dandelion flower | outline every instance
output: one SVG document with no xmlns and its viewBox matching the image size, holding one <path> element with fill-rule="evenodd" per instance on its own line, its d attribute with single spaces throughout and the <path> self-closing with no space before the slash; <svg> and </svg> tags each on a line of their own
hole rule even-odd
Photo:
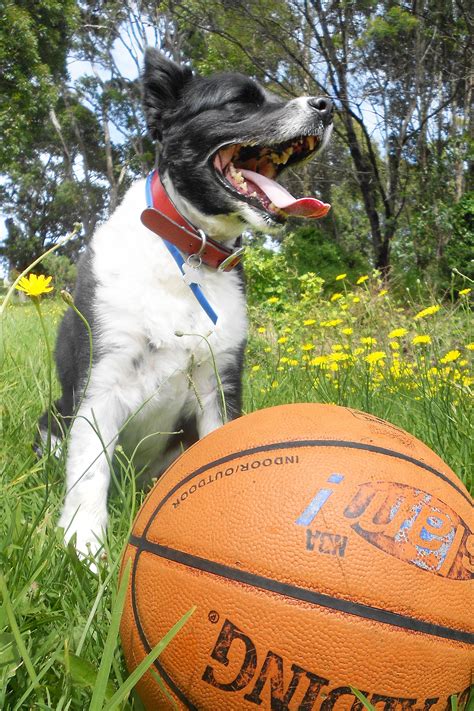
<svg viewBox="0 0 474 711">
<path fill-rule="evenodd" d="M 387 289 L 383 289 L 379 292 L 378 296 L 381 297 L 387 294 L 388 292 L 388 290 Z"/>
<path fill-rule="evenodd" d="M 461 290 L 457 293 L 461 296 L 467 295 L 471 292 L 471 288 L 466 288 Z"/>
<path fill-rule="evenodd" d="M 446 364 L 447 363 L 452 362 L 458 359 L 461 355 L 460 351 L 458 350 L 450 350 L 444 357 L 440 359 L 440 363 Z"/>
<path fill-rule="evenodd" d="M 357 285 L 359 285 L 365 282 L 369 278 L 368 275 L 364 275 L 360 277 L 359 277 L 357 281 L 356 282 Z"/>
<path fill-rule="evenodd" d="M 343 350 L 343 346 L 340 344 L 333 344 L 331 347 L 332 350 L 335 351 L 341 351 Z"/>
<path fill-rule="evenodd" d="M 290 366 L 294 366 L 298 365 L 299 361 L 296 359 L 291 359 L 288 361 L 288 365 Z"/>
<path fill-rule="evenodd" d="M 259 365 L 254 365 L 252 368 L 252 372 L 256 372 L 259 371 L 261 366 Z"/>
<path fill-rule="evenodd" d="M 466 349 L 469 350 L 474 350 L 474 342 L 473 342 L 466 344 Z"/>
<path fill-rule="evenodd" d="M 265 327 L 259 327 L 258 329 L 258 333 L 264 334 L 266 330 Z"/>
<path fill-rule="evenodd" d="M 302 346 L 302 350 L 305 351 L 309 351 L 315 348 L 314 344 L 310 343 L 307 343 L 303 345 Z"/>
<path fill-rule="evenodd" d="M 335 352 L 331 354 L 330 354 L 328 358 L 330 362 L 340 362 L 349 360 L 350 358 L 349 354 L 340 352 Z"/>
<path fill-rule="evenodd" d="M 283 337 L 278 338 L 277 343 L 282 344 L 286 343 L 288 341 L 288 337 L 285 336 L 281 336 Z"/>
<path fill-rule="evenodd" d="M 337 292 L 332 295 L 330 299 L 331 302 L 334 302 L 342 298 L 343 298 L 343 294 Z"/>
<path fill-rule="evenodd" d="M 310 361 L 310 365 L 315 366 L 320 366 L 326 364 L 328 361 L 328 357 L 324 355 L 320 355 L 322 356 L 317 356 Z"/>
<path fill-rule="evenodd" d="M 281 363 L 287 363 L 289 359 L 286 357 L 282 357 L 280 360 Z"/>
<path fill-rule="evenodd" d="M 320 326 L 325 327 L 334 327 L 341 324 L 343 322 L 342 319 L 335 319 L 327 321 L 322 321 L 320 322 Z"/>
<path fill-rule="evenodd" d="M 377 340 L 375 338 L 371 337 L 362 337 L 358 340 L 364 345 L 375 345 L 377 344 Z"/>
<path fill-rule="evenodd" d="M 420 344 L 431 344 L 432 342 L 431 337 L 428 335 L 417 335 L 412 339 L 412 343 L 415 345 Z"/>
<path fill-rule="evenodd" d="M 353 297 L 353 303 L 358 303 L 360 302 L 360 298 L 358 297 Z"/>
<path fill-rule="evenodd" d="M 388 334 L 389 339 L 390 338 L 397 338 L 406 335 L 407 331 L 407 329 L 403 328 L 398 328 L 393 330 Z"/>
<path fill-rule="evenodd" d="M 316 320 L 314 319 L 307 319 L 303 321 L 303 325 L 306 326 L 314 325 L 316 322 Z"/>
<path fill-rule="evenodd" d="M 441 309 L 440 305 L 433 305 L 429 307 L 428 307 L 417 313 L 414 317 L 415 320 L 417 320 L 436 313 Z"/>
<path fill-rule="evenodd" d="M 336 276 L 335 279 L 336 281 L 340 281 L 346 278 L 348 274 L 344 273 Z"/>
<path fill-rule="evenodd" d="M 278 297 L 277 297 L 274 296 L 267 299 L 267 303 L 272 304 L 277 303 L 279 301 Z"/>
<path fill-rule="evenodd" d="M 16 287 L 17 290 L 25 293 L 31 297 L 37 297 L 43 294 L 53 291 L 54 286 L 49 286 L 53 276 L 37 275 L 31 273 L 27 276 L 22 277 Z"/>
<path fill-rule="evenodd" d="M 375 351 L 365 356 L 364 359 L 367 363 L 372 364 L 374 364 L 383 360 L 387 357 L 385 352 L 383 351 Z"/>
<path fill-rule="evenodd" d="M 353 329 L 349 327 L 348 327 L 341 330 L 341 333 L 345 335 L 351 335 L 353 333 Z"/>
<path fill-rule="evenodd" d="M 392 350 L 398 350 L 400 347 L 400 343 L 399 345 L 398 341 L 390 341 L 389 344 Z"/>
</svg>

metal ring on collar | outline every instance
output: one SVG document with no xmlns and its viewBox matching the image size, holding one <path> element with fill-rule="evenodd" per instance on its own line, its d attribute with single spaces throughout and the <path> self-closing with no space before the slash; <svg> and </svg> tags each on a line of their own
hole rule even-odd
<svg viewBox="0 0 474 711">
<path fill-rule="evenodd" d="M 190 255 L 196 258 L 200 258 L 204 251 L 206 247 L 207 243 L 207 236 L 205 232 L 201 229 L 197 229 L 197 231 L 201 239 L 201 245 L 198 251 L 192 255 Z"/>
</svg>

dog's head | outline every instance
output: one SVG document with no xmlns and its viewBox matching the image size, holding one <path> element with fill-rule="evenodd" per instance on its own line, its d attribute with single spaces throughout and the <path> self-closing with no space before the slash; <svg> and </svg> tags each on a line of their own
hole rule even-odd
<svg viewBox="0 0 474 711">
<path fill-rule="evenodd" d="M 275 181 L 285 168 L 306 161 L 326 144 L 332 130 L 332 105 L 329 99 L 322 97 L 302 97 L 286 101 L 270 93 L 256 82 L 238 73 L 223 73 L 205 77 L 195 75 L 190 69 L 171 62 L 155 49 L 147 49 L 143 79 L 143 98 L 148 129 L 152 137 L 160 142 L 159 170 L 162 182 L 179 211 L 195 224 L 213 236 L 230 238 L 238 235 L 248 226 L 268 231 L 284 222 L 289 215 L 318 216 L 318 201 L 313 198 L 297 200 Z"/>
</svg>

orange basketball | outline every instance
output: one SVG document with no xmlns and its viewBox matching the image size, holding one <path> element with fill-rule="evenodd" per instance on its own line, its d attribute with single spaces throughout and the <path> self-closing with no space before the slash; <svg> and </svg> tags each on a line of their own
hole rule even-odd
<svg viewBox="0 0 474 711">
<path fill-rule="evenodd" d="M 447 465 L 423 443 L 387 422 L 365 413 L 332 405 L 294 404 L 258 411 L 227 424 L 191 447 L 170 467 L 150 493 L 136 519 L 124 560 L 132 559 L 129 588 L 121 626 L 122 643 L 129 668 L 133 670 L 179 618 L 195 604 L 198 608 L 156 661 L 153 674 L 148 671 L 136 687 L 147 709 L 195 709 L 202 711 L 269 709 L 283 711 L 361 711 L 363 707 L 350 687 L 363 692 L 378 710 L 446 711 L 450 695 L 458 694 L 458 709 L 467 701 L 473 666 L 474 621 L 473 608 L 474 537 L 471 500 L 465 487 Z"/>
</svg>

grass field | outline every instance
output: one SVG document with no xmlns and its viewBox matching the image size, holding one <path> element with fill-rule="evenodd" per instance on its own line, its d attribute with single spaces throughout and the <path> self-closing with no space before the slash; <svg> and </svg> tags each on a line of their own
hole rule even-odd
<svg viewBox="0 0 474 711">
<path fill-rule="evenodd" d="M 0 583 L 3 603 L 0 608 L 0 709 L 63 709 L 142 708 L 136 697 L 109 702 L 127 677 L 116 637 L 108 635 L 116 620 L 117 565 L 132 522 L 144 494 L 135 490 L 133 466 L 121 458 L 119 482 L 114 478 L 110 500 L 109 567 L 104 565 L 97 576 L 78 560 L 72 548 L 65 549 L 55 526 L 64 486 L 64 460 L 36 460 L 31 448 L 36 420 L 59 390 L 53 375 L 50 389 L 51 364 L 37 311 L 31 303 L 9 306 L 3 322 L 1 391 L 2 419 L 0 498 Z M 281 294 L 269 295 L 259 307 L 251 307 L 252 327 L 248 350 L 245 380 L 245 408 L 246 412 L 280 403 L 303 401 L 336 402 L 369 411 L 408 430 L 431 446 L 472 490 L 472 374 L 470 370 L 474 345 L 468 335 L 469 316 L 466 293 L 449 305 L 396 300 L 372 277 L 349 286 L 342 276 L 328 292 L 313 274 L 300 279 L 300 293 L 288 298 Z M 60 299 L 47 299 L 40 304 L 51 348 L 58 321 L 66 307 Z"/>
</svg>

